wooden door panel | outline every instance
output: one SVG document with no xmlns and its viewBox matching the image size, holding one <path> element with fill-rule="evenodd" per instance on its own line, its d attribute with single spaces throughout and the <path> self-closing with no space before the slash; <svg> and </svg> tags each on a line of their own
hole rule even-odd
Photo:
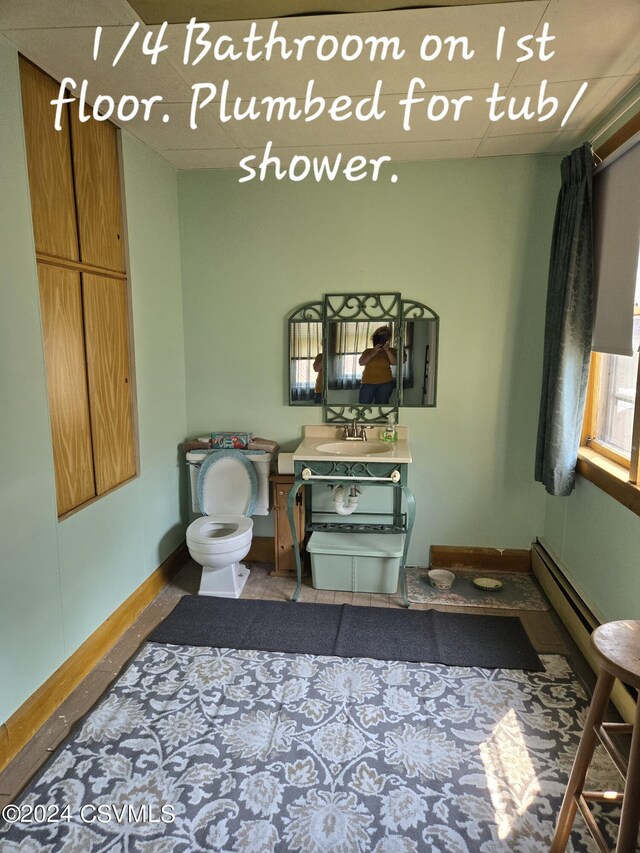
<svg viewBox="0 0 640 853">
<path fill-rule="evenodd" d="M 126 281 L 87 274 L 83 274 L 83 289 L 86 333 L 87 367 L 90 395 L 91 421 L 97 494 L 101 494 L 136 474 L 133 438 L 126 291 Z"/>
<path fill-rule="evenodd" d="M 77 104 L 71 106 L 71 132 L 80 253 L 82 262 L 114 271 L 124 272 L 124 261 L 121 198 L 117 143 L 117 130 L 111 123 L 92 120 L 84 122 L 79 121 Z"/>
<path fill-rule="evenodd" d="M 49 101 L 57 96 L 59 87 L 53 80 L 20 56 L 20 73 L 32 214 L 36 251 L 50 256 L 73 260 L 79 259 L 69 131 L 68 111 L 65 109 L 61 122 L 62 130 L 56 131 L 54 125 L 55 112 Z"/>
<path fill-rule="evenodd" d="M 38 272 L 54 461 L 58 516 L 96 496 L 92 457 L 89 410 L 87 390 L 80 281 L 79 273 L 39 263 Z"/>
<path fill-rule="evenodd" d="M 296 568 L 294 544 L 287 511 L 288 497 L 294 481 L 293 475 L 272 474 L 270 478 L 272 489 L 272 502 L 274 510 L 275 560 L 276 565 L 273 574 L 290 577 L 295 576 Z M 298 491 L 299 504 L 296 500 L 294 511 L 294 518 L 298 547 L 304 542 L 305 528 L 305 512 L 304 487 Z"/>
</svg>

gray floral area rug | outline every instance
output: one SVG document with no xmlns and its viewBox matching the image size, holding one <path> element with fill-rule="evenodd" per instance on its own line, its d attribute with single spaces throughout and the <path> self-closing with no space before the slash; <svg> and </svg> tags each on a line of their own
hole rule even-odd
<svg viewBox="0 0 640 853">
<path fill-rule="evenodd" d="M 539 588 L 533 575 L 522 572 L 489 572 L 477 569 L 450 569 L 455 575 L 455 580 L 450 590 L 439 590 L 431 586 L 425 568 L 407 568 L 407 588 L 410 602 L 501 609 L 526 610 L 547 610 L 551 607 L 544 594 Z M 474 578 L 488 576 L 500 580 L 504 586 L 496 592 L 483 591 L 473 585 Z"/>
<path fill-rule="evenodd" d="M 545 671 L 532 673 L 375 660 L 148 644 L 15 806 L 3 813 L 12 822 L 0 831 L 1 853 L 108 853 L 193 853 L 208 851 L 332 853 L 382 853 L 546 851 L 582 726 L 586 697 L 562 656 L 544 656 Z M 578 816 L 569 850 L 595 850 Z M 615 824 L 600 812 L 599 818 L 612 845 Z"/>
</svg>

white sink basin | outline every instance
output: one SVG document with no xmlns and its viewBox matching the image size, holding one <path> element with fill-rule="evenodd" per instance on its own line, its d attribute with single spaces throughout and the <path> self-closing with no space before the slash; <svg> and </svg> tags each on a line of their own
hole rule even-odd
<svg viewBox="0 0 640 853">
<path fill-rule="evenodd" d="M 393 444 L 377 440 L 371 441 L 347 441 L 343 441 L 326 443 L 317 445 L 317 450 L 322 453 L 332 456 L 356 456 L 360 457 L 384 453 L 388 453 L 393 450 Z"/>
<path fill-rule="evenodd" d="M 406 464 L 411 463 L 412 459 L 408 443 L 408 429 L 402 426 L 398 426 L 398 441 L 394 443 L 381 441 L 374 430 L 368 441 L 356 440 L 348 441 L 342 438 L 343 429 L 332 424 L 317 424 L 303 426 L 303 439 L 293 454 L 293 462 L 330 462 L 334 460 L 349 463 L 353 462 Z"/>
</svg>

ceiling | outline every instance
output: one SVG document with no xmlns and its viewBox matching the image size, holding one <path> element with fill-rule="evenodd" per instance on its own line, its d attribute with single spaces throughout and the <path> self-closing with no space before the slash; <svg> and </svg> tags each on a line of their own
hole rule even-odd
<svg viewBox="0 0 640 853">
<path fill-rule="evenodd" d="M 255 20 L 269 18 L 279 18 L 306 15 L 322 15 L 352 13 L 363 13 L 376 11 L 479 4 L 485 2 L 491 3 L 508 2 L 512 0 L 427 0 L 128 0 L 131 6 L 146 24 L 158 24 L 166 20 L 170 23 L 184 23 L 195 17 L 199 21 Z"/>
<path fill-rule="evenodd" d="M 162 20 L 169 7 L 165 0 L 31 0 L 1 0 L 0 31 L 18 50 L 55 78 L 72 77 L 79 85 L 85 79 L 88 105 L 99 95 L 115 98 L 161 96 L 144 120 L 142 108 L 132 120 L 113 119 L 179 169 L 232 168 L 250 154 L 260 158 L 267 142 L 285 164 L 295 155 L 389 157 L 396 162 L 541 153 L 565 153 L 586 139 L 586 135 L 640 80 L 640 0 L 536 0 L 458 5 L 449 0 L 430 8 L 415 8 L 416 0 L 401 4 L 412 8 L 314 15 L 309 9 L 363 8 L 363 0 L 300 0 L 292 16 L 274 20 L 255 17 L 255 34 L 267 38 L 272 29 L 295 49 L 294 38 L 308 37 L 301 60 L 279 58 L 248 60 L 244 41 L 252 24 L 255 0 L 235 0 L 245 20 L 225 20 L 233 6 L 230 0 L 186 0 L 171 3 L 173 16 L 162 37 L 168 48 L 159 53 L 156 64 L 141 50 L 146 33 L 158 34 L 159 24 L 146 25 L 133 6 L 137 6 L 146 21 Z M 321 36 L 334 36 L 323 44 L 355 45 L 369 37 L 396 36 L 406 55 L 400 59 L 317 60 L 316 51 Z M 242 58 L 218 60 L 209 52 L 198 64 L 183 63 L 187 21 L 192 11 L 218 18 L 207 35 L 224 50 L 231 44 Z M 350 95 L 352 113 L 359 101 L 366 115 L 379 80 L 378 119 L 333 121 L 327 112 L 336 97 Z M 517 62 L 522 53 L 515 40 L 526 35 L 544 36 L 546 26 L 555 39 L 544 46 L 554 56 L 542 62 L 537 53 L 529 60 Z M 512 98 L 518 114 L 527 98 L 534 117 L 490 120 L 488 99 L 496 83 L 502 100 L 496 108 L 503 111 Z M 295 98 L 291 105 L 302 113 L 298 119 L 267 120 L 262 97 Z M 220 89 L 227 79 L 231 113 L 237 97 L 240 111 L 250 109 L 252 96 L 257 119 L 223 120 Z M 189 127 L 194 84 L 213 84 L 217 91 L 209 104 L 195 112 L 197 130 Z M 325 98 L 325 109 L 318 119 L 305 122 L 304 101 L 309 80 L 313 80 L 313 96 Z M 401 103 L 414 76 L 425 81 L 415 92 L 426 101 L 412 105 L 408 130 L 403 127 L 404 112 Z M 466 36 L 473 58 L 447 58 L 446 36 Z M 538 122 L 537 108 L 542 80 L 548 81 L 543 97 L 559 99 L 556 115 Z M 428 47 L 435 50 L 439 36 L 444 50 L 428 62 L 419 57 L 421 41 L 426 34 L 434 36 Z M 138 26 L 115 68 L 111 63 L 136 21 Z M 587 88 L 563 127 L 562 118 L 585 81 Z M 102 27 L 98 61 L 92 57 L 96 27 Z M 497 35 L 503 26 L 505 34 L 501 59 L 496 58 Z M 294 8 L 288 0 L 269 0 L 269 9 Z M 453 119 L 453 99 L 464 97 L 458 122 Z M 366 3 L 369 9 L 397 5 L 380 0 Z M 448 104 L 447 115 L 435 121 L 439 110 Z M 530 40 L 537 52 L 541 43 Z"/>
</svg>

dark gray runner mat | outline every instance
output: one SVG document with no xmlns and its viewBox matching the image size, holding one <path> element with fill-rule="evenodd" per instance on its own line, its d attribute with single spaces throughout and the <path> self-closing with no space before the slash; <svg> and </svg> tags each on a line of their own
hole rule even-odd
<svg viewBox="0 0 640 853">
<path fill-rule="evenodd" d="M 460 666 L 473 666 L 491 668 L 514 668 L 541 671 L 543 668 L 519 618 L 502 616 L 447 613 L 431 610 L 427 611 L 345 606 L 349 608 L 341 622 L 333 654 L 344 657 L 364 657 L 414 662 L 418 661 Z M 366 614 L 367 609 L 375 612 L 370 616 Z"/>
<path fill-rule="evenodd" d="M 236 600 L 212 597 L 184 596 L 173 611 L 157 628 L 149 638 L 152 642 L 264 651 L 295 652 L 303 654 L 332 655 L 342 613 L 340 606 L 312 604 L 298 605 L 291 602 L 262 601 L 247 599 Z"/>
<path fill-rule="evenodd" d="M 543 667 L 518 617 L 493 616 L 343 605 L 315 604 L 190 596 L 184 596 L 171 613 L 148 638 L 151 642 L 184 645 L 321 655 L 432 663 L 461 666 L 542 671 Z"/>
</svg>

